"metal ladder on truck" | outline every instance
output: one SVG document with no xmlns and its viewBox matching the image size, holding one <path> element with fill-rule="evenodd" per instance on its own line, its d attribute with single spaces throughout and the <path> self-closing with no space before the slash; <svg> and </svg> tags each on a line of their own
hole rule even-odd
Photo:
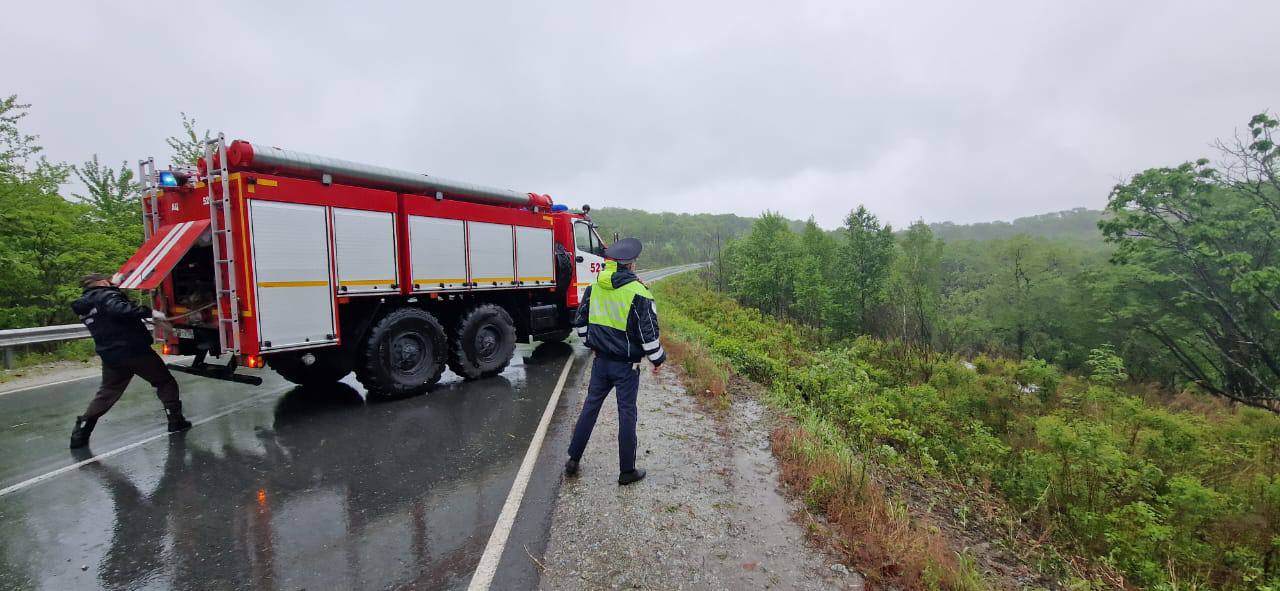
<svg viewBox="0 0 1280 591">
<path fill-rule="evenodd" d="M 159 184 L 159 180 L 154 157 L 139 161 L 139 178 L 142 186 L 144 242 L 149 239 L 158 232 L 161 226 L 159 197 L 161 192 Z M 167 309 L 162 290 L 150 290 L 149 294 L 157 307 L 161 309 Z M 167 341 L 169 337 L 169 328 L 158 322 L 153 329 L 153 334 L 162 340 Z"/>
<path fill-rule="evenodd" d="M 155 161 L 152 156 L 144 160 L 139 160 L 139 177 L 142 187 L 142 194 L 144 202 L 143 213 L 144 241 L 152 236 L 160 228 L 159 207 L 159 196 L 158 173 L 155 166 Z"/>
<path fill-rule="evenodd" d="M 219 337 L 221 350 L 232 355 L 229 362 L 229 368 L 234 369 L 240 349 L 240 320 L 239 295 L 235 267 L 230 183 L 225 136 L 220 132 L 217 137 L 205 141 L 206 184 L 210 214 L 210 226 L 215 282 L 215 296 Z M 221 190 L 215 193 L 214 186 L 215 178 Z"/>
</svg>

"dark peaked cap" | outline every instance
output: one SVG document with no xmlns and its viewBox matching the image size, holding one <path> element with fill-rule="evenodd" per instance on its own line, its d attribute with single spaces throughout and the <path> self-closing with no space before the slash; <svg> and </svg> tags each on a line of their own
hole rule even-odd
<svg viewBox="0 0 1280 591">
<path fill-rule="evenodd" d="M 619 262 L 626 263 L 633 261 L 641 254 L 643 246 L 641 242 L 636 238 L 629 237 L 619 240 L 605 249 L 605 257 Z"/>
</svg>

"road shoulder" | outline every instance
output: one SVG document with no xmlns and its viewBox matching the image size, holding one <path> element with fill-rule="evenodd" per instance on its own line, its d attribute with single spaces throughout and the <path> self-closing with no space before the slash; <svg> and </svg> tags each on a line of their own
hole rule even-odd
<svg viewBox="0 0 1280 591">
<path fill-rule="evenodd" d="M 0 383 L 0 395 L 71 381 L 99 376 L 101 372 L 100 361 L 96 357 L 86 361 L 65 360 L 37 364 L 13 370 L 4 370 L 5 380 Z"/>
<path fill-rule="evenodd" d="M 641 380 L 638 465 L 650 470 L 647 480 L 628 487 L 617 486 L 617 411 L 612 399 L 605 406 L 582 462 L 581 475 L 565 479 L 556 503 L 548 545 L 543 560 L 542 589 L 657 588 L 716 588 L 859 589 L 863 581 L 806 541 L 805 531 L 790 518 L 802 509 L 779 491 L 777 466 L 769 448 L 768 434 L 773 420 L 767 408 L 751 398 L 739 397 L 718 417 L 700 407 L 669 370 L 655 377 L 646 370 Z"/>
</svg>

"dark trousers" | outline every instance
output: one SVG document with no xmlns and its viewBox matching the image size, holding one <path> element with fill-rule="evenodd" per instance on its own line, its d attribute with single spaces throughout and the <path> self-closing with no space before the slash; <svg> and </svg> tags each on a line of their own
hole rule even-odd
<svg viewBox="0 0 1280 591">
<path fill-rule="evenodd" d="M 619 419 L 619 464 L 621 472 L 628 472 L 634 469 L 637 444 L 636 428 L 638 415 L 636 402 L 638 393 L 639 371 L 637 364 L 608 360 L 596 355 L 593 362 L 587 396 L 575 428 L 569 451 L 570 459 L 580 460 L 591 435 L 601 408 L 610 390 L 616 388 Z"/>
<path fill-rule="evenodd" d="M 120 398 L 134 376 L 139 376 L 156 388 L 156 394 L 166 409 L 173 408 L 180 410 L 179 390 L 177 382 L 157 353 L 149 351 L 130 358 L 120 363 L 108 363 L 104 361 L 102 367 L 102 379 L 100 387 L 88 406 L 83 416 L 90 420 L 96 420 L 108 411 Z"/>
</svg>

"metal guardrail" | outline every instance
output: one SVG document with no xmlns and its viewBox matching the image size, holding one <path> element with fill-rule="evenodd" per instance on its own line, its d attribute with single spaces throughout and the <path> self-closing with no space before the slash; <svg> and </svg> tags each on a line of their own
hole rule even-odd
<svg viewBox="0 0 1280 591">
<path fill-rule="evenodd" d="M 83 324 L 70 324 L 54 326 L 0 330 L 0 348 L 4 353 L 4 369 L 12 369 L 14 365 L 14 348 L 18 346 L 73 340 L 90 337 L 88 330 Z"/>
</svg>

